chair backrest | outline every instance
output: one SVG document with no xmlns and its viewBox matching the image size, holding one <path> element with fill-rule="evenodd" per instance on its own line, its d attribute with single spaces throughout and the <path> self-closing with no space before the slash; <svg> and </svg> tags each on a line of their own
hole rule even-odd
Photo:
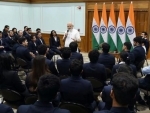
<svg viewBox="0 0 150 113">
<path fill-rule="evenodd" d="M 37 98 L 38 100 L 37 95 L 31 95 L 25 98 L 25 104 L 27 105 L 34 104 L 37 100 Z"/>
<path fill-rule="evenodd" d="M 103 87 L 103 83 L 96 79 L 97 78 L 91 77 L 87 77 L 89 78 L 85 78 L 90 81 L 93 87 L 93 89 L 95 89 Z"/>
<path fill-rule="evenodd" d="M 137 68 L 139 71 L 142 67 L 143 69 L 144 62 L 145 64 L 145 59 L 139 63 L 137 67 Z"/>
<path fill-rule="evenodd" d="M 13 90 L 7 89 L 2 89 L 1 92 L 4 99 L 4 100 L 12 102 L 18 101 L 22 100 L 22 99 L 21 95 L 17 92 Z"/>
<path fill-rule="evenodd" d="M 17 62 L 19 66 L 20 65 L 22 67 L 27 65 L 27 62 L 24 60 L 20 58 L 17 58 Z"/>
<path fill-rule="evenodd" d="M 64 102 L 60 104 L 59 107 L 59 108 L 63 109 L 67 109 L 68 110 L 72 113 L 91 113 L 91 111 L 89 109 L 82 105 L 75 103 L 68 102 Z"/>
</svg>

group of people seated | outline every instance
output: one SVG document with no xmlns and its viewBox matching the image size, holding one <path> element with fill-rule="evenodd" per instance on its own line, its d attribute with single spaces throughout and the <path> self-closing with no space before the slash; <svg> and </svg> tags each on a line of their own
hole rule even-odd
<svg viewBox="0 0 150 113">
<path fill-rule="evenodd" d="M 57 35 L 55 30 L 51 31 L 49 42 L 51 44 L 47 46 L 42 38 L 41 34 L 40 29 L 37 29 L 37 33 L 35 35 L 31 35 L 31 28 L 25 27 L 25 32 L 19 31 L 17 33 L 15 27 L 13 30 L 9 30 L 9 26 L 5 26 L 4 31 L 0 33 L 0 39 L 1 44 L 5 44 L 0 46 L 1 50 L 0 57 L 0 89 L 10 89 L 15 91 L 22 95 L 22 100 L 27 97 L 31 94 L 38 95 L 38 100 L 32 105 L 22 105 L 18 108 L 17 113 L 60 113 L 70 113 L 70 111 L 63 109 L 59 109 L 59 103 L 64 102 L 70 102 L 80 104 L 84 106 L 92 112 L 97 113 L 133 113 L 136 101 L 140 104 L 146 105 L 149 101 L 145 102 L 140 95 L 140 88 L 145 89 L 150 89 L 150 67 L 145 67 L 141 70 L 146 76 L 143 78 L 137 79 L 137 72 L 140 71 L 139 67 L 140 63 L 145 61 L 146 56 L 146 52 L 142 46 L 146 45 L 147 41 L 144 31 L 144 36 L 134 37 L 133 42 L 134 47 L 131 51 L 132 45 L 130 42 L 125 42 L 123 46 L 123 50 L 120 54 L 119 62 L 115 62 L 115 56 L 109 53 L 110 45 L 106 43 L 101 44 L 102 52 L 101 54 L 98 50 L 91 50 L 88 55 L 90 62 L 85 64 L 83 57 L 81 53 L 77 52 L 78 48 L 77 42 L 71 42 L 68 47 L 62 47 L 60 44 L 60 39 Z M 22 59 L 28 63 L 24 68 L 31 69 L 31 72 L 28 72 L 26 76 L 25 84 L 22 83 L 16 71 L 13 67 L 14 61 L 12 61 L 12 55 L 15 59 L 19 58 Z M 12 109 L 6 105 L 0 104 L 0 113 L 13 113 Z M 98 88 L 94 89 L 93 85 L 89 80 L 91 77 L 99 81 L 102 85 Z M 56 53 L 62 57 L 56 61 L 56 65 L 51 59 L 54 53 Z M 99 102 L 96 98 L 94 98 L 94 92 L 98 92 L 103 100 Z M 110 81 L 107 85 L 106 81 L 109 77 Z M 97 107 L 99 111 L 94 111 Z M 107 71 L 110 70 L 110 73 Z"/>
</svg>

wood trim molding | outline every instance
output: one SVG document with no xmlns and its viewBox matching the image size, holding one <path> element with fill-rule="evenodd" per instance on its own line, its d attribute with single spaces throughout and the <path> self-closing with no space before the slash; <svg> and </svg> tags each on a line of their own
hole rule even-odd
<svg viewBox="0 0 150 113">
<path fill-rule="evenodd" d="M 31 0 L 0 0 L 0 2 L 11 2 L 24 3 L 31 3 Z"/>
</svg>

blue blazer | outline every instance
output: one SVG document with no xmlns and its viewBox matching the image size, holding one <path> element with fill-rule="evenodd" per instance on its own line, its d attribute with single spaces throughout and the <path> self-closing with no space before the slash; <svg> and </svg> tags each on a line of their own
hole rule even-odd
<svg viewBox="0 0 150 113">
<path fill-rule="evenodd" d="M 49 40 L 50 48 L 53 49 L 58 49 L 56 48 L 61 46 L 60 39 L 57 35 L 57 40 L 56 42 L 54 37 L 50 37 Z"/>
<path fill-rule="evenodd" d="M 83 58 L 82 54 L 81 54 L 77 52 L 72 52 L 71 55 L 70 59 L 71 61 L 75 59 L 77 59 L 81 61 L 83 64 Z"/>
<path fill-rule="evenodd" d="M 0 104 L 0 113 L 14 113 L 11 107 L 8 106 L 3 104 Z"/>
<path fill-rule="evenodd" d="M 18 108 L 17 113 L 45 113 L 43 112 L 48 113 L 71 113 L 67 110 L 53 107 L 54 106 L 50 103 L 43 103 L 39 101 L 38 101 L 36 102 L 32 105 L 22 105 Z"/>
<path fill-rule="evenodd" d="M 31 52 L 33 52 L 35 55 L 37 50 L 37 43 L 35 42 L 35 44 L 34 43 L 33 41 L 30 41 L 28 45 L 28 48 Z M 36 44 L 36 45 L 35 44 Z"/>
<path fill-rule="evenodd" d="M 101 54 L 100 54 L 99 58 L 98 63 L 103 64 L 105 67 L 110 69 L 111 71 L 114 64 L 115 66 L 115 57 L 112 55 L 108 53 L 103 53 Z"/>
<path fill-rule="evenodd" d="M 70 75 L 69 66 L 70 68 L 70 63 L 71 63 L 70 59 L 58 59 L 56 62 L 57 65 L 57 69 L 59 73 L 59 75 L 68 75 L 69 76 Z"/>
<path fill-rule="evenodd" d="M 39 38 L 38 37 L 36 41 L 37 45 L 38 46 L 42 45 L 42 44 Z M 43 38 L 41 38 L 41 39 L 43 43 L 44 45 L 45 43 L 45 42 Z"/>
<path fill-rule="evenodd" d="M 87 106 L 87 107 L 91 105 L 90 104 L 94 101 L 93 92 L 92 84 L 90 83 L 91 82 L 83 79 L 81 78 L 83 77 L 77 76 L 72 76 L 66 79 L 63 79 L 61 80 L 60 91 L 62 99 L 62 101 L 73 102 L 81 104 Z"/>
<path fill-rule="evenodd" d="M 6 39 L 5 37 L 5 42 L 7 47 L 6 50 L 7 51 L 12 51 L 13 45 L 15 44 L 15 40 L 14 42 L 13 38 L 13 36 L 11 40 L 8 36 Z"/>
</svg>

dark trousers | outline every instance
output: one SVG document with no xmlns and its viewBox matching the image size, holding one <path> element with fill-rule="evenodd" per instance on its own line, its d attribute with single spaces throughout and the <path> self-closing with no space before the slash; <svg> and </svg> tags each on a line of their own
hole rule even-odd
<svg viewBox="0 0 150 113">
<path fill-rule="evenodd" d="M 61 52 L 59 49 L 56 49 L 52 48 L 51 50 L 55 52 L 55 53 L 60 55 L 60 57 L 62 53 Z"/>
</svg>

